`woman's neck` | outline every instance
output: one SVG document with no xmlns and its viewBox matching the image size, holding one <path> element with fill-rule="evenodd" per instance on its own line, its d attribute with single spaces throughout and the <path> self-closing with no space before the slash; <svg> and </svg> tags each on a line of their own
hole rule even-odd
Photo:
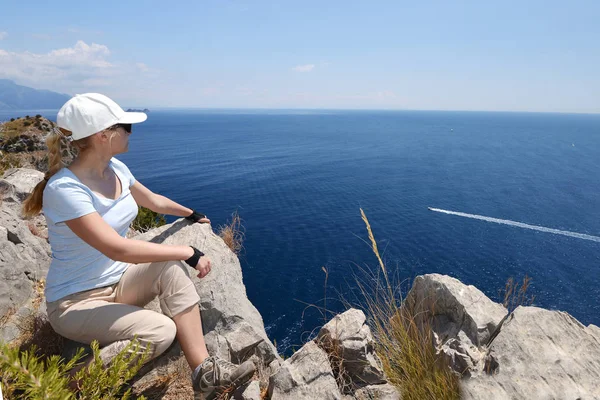
<svg viewBox="0 0 600 400">
<path fill-rule="evenodd" d="M 83 152 L 76 157 L 74 161 L 70 164 L 69 168 L 84 174 L 91 179 L 106 179 L 109 175 L 108 166 L 112 157 L 91 152 Z"/>
</svg>

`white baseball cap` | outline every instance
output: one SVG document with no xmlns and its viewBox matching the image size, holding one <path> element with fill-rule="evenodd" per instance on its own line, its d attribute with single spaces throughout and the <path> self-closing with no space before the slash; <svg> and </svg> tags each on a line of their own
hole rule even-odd
<svg viewBox="0 0 600 400">
<path fill-rule="evenodd" d="M 119 105 L 109 98 L 101 94 L 95 93 L 77 94 L 65 103 L 59 111 L 57 117 L 57 125 L 61 128 L 66 129 L 72 132 L 72 140 L 78 140 L 92 135 L 116 124 L 130 124 L 141 123 L 147 119 L 147 114 L 140 112 L 125 112 Z"/>
</svg>

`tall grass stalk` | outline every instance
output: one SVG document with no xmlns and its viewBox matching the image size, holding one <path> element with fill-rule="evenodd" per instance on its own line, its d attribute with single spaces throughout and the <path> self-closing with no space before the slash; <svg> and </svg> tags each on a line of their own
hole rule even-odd
<svg viewBox="0 0 600 400">
<path fill-rule="evenodd" d="M 445 399 L 452 400 L 460 398 L 459 377 L 452 372 L 444 358 L 436 354 L 431 326 L 427 319 L 404 306 L 401 299 L 399 287 L 394 292 L 390 283 L 387 271 L 381 257 L 369 221 L 361 208 L 362 218 L 367 228 L 372 250 L 378 261 L 384 277 L 385 283 L 374 274 L 370 280 L 373 284 L 356 281 L 365 300 L 365 307 L 374 336 L 376 352 L 382 361 L 383 367 L 389 382 L 399 389 L 403 400 Z"/>
<path fill-rule="evenodd" d="M 377 243 L 375 239 L 368 219 L 363 209 L 360 208 L 361 215 L 364 222 L 366 226 L 368 232 L 368 236 L 371 243 L 371 248 L 377 258 L 384 277 L 386 281 L 387 287 L 388 295 L 392 295 L 391 285 L 390 285 L 387 271 L 384 263 L 379 253 Z"/>
</svg>

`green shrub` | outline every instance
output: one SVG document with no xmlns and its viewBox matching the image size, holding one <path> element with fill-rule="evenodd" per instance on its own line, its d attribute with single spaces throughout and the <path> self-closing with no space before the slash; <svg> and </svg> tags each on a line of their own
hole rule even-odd
<svg viewBox="0 0 600 400">
<path fill-rule="evenodd" d="M 12 347 L 0 341 L 0 377 L 2 381 L 2 389 L 4 397 L 8 400 L 16 399 L 81 400 L 101 399 L 105 400 L 120 399 L 125 400 L 131 398 L 131 388 L 123 391 L 125 383 L 135 376 L 148 356 L 148 349 L 138 360 L 132 359 L 131 354 L 139 351 L 140 346 L 138 341 L 134 340 L 120 352 L 116 356 L 108 367 L 104 367 L 99 355 L 99 347 L 97 342 L 92 342 L 93 360 L 89 366 L 81 368 L 72 379 L 69 371 L 78 365 L 83 355 L 83 349 L 80 349 L 74 358 L 67 362 L 55 355 L 44 359 L 35 355 L 35 347 L 27 351 L 20 352 L 18 347 Z M 76 383 L 79 390 L 77 395 L 68 388 L 73 379 Z M 138 400 L 145 399 L 141 396 Z"/>
<path fill-rule="evenodd" d="M 26 120 L 23 124 L 24 127 L 26 127 L 32 124 L 30 123 L 32 122 L 27 121 Z"/>
<path fill-rule="evenodd" d="M 31 116 L 27 115 L 26 114 L 25 119 L 30 119 L 30 117 Z"/>
<path fill-rule="evenodd" d="M 15 118 L 11 118 L 10 121 L 13 122 L 15 121 Z"/>
<path fill-rule="evenodd" d="M 141 232 L 145 232 L 157 227 L 159 227 L 166 224 L 166 220 L 164 215 L 155 212 L 149 209 L 140 206 L 138 209 L 138 214 L 132 224 L 132 228 L 137 231 Z"/>
<path fill-rule="evenodd" d="M 38 114 L 34 117 L 37 119 L 39 119 L 43 117 L 39 114 Z"/>
</svg>

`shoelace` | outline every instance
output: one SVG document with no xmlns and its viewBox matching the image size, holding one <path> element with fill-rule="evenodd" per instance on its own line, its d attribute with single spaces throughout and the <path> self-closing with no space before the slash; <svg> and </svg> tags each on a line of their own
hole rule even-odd
<svg viewBox="0 0 600 400">
<path fill-rule="evenodd" d="M 231 376 L 235 370 L 236 370 L 237 366 L 225 360 L 218 358 L 216 358 L 216 362 L 219 367 L 220 370 L 225 370 L 223 371 Z"/>
<path fill-rule="evenodd" d="M 214 356 L 211 356 L 204 361 L 212 364 L 212 382 L 217 383 L 217 378 L 221 376 L 222 369 L 225 373 L 228 373 L 230 377 L 235 369 L 235 365 L 226 361 L 221 359 Z"/>
</svg>

